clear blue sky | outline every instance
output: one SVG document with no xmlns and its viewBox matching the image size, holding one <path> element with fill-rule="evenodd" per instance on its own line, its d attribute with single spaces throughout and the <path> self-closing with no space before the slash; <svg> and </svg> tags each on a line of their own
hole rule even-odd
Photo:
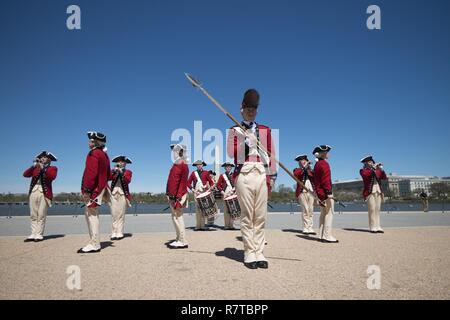
<svg viewBox="0 0 450 320">
<path fill-rule="evenodd" d="M 58 156 L 59 176 L 55 184 L 55 191 L 79 191 L 87 148 L 86 130 L 97 130 L 107 134 L 109 155 L 125 154 L 134 159 L 132 191 L 164 192 L 168 170 L 171 165 L 169 148 L 171 133 L 176 127 L 193 130 L 194 120 L 203 120 L 203 129 L 214 128 L 224 130 L 232 124 L 205 97 L 188 85 L 182 73 L 186 71 L 198 76 L 212 95 L 237 116 L 242 95 L 247 88 L 254 87 L 262 93 L 258 121 L 280 130 L 280 160 L 290 167 L 297 165 L 292 159 L 299 153 L 310 153 L 316 144 L 333 145 L 331 160 L 333 180 L 358 177 L 359 159 L 366 154 L 373 154 L 376 160 L 384 162 L 387 172 L 450 176 L 449 121 L 450 111 L 450 1 L 365 1 L 361 0 L 323 1 L 211 1 L 97 1 L 29 1 L 9 0 L 0 3 L 0 99 L 2 164 L 0 168 L 0 192 L 27 192 L 29 180 L 22 177 L 22 171 L 31 164 L 32 156 L 46 148 Z M 82 31 L 69 31 L 66 27 L 66 7 L 78 3 L 82 12 Z M 382 30 L 370 31 L 366 28 L 366 8 L 371 4 L 380 5 L 382 15 Z M 294 184 L 285 173 L 280 173 L 278 183 Z"/>
</svg>

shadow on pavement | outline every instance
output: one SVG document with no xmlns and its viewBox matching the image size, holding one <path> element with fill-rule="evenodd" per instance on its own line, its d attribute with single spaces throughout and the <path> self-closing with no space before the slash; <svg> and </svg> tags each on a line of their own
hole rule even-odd
<svg viewBox="0 0 450 320">
<path fill-rule="evenodd" d="M 198 230 L 197 231 L 196 227 L 188 227 L 185 229 L 190 230 L 192 230 L 198 232 L 203 232 L 218 231 L 217 229 L 209 227 L 206 228 L 208 229 Z"/>
<path fill-rule="evenodd" d="M 297 237 L 298 237 L 305 240 L 314 241 L 320 242 L 320 239 L 319 238 L 303 235 L 297 235 Z"/>
<path fill-rule="evenodd" d="M 244 252 L 243 250 L 239 250 L 235 248 L 226 248 L 222 251 L 218 251 L 214 254 L 217 256 L 221 257 L 225 257 L 232 260 L 239 262 L 243 262 L 244 260 Z"/>
<path fill-rule="evenodd" d="M 104 249 L 111 246 L 114 247 L 114 242 L 110 241 L 105 241 L 100 243 L 101 249 Z"/>
<path fill-rule="evenodd" d="M 66 236 L 62 234 L 58 234 L 54 235 L 50 235 L 42 237 L 45 239 L 43 240 L 48 240 L 53 239 L 62 238 Z"/>
<path fill-rule="evenodd" d="M 348 228 L 344 228 L 341 230 L 350 231 L 359 232 L 363 232 L 370 233 L 370 230 L 366 229 L 349 228 Z"/>
<path fill-rule="evenodd" d="M 298 233 L 302 234 L 303 233 L 302 230 L 292 229 L 283 229 L 280 231 L 285 232 Z"/>
</svg>

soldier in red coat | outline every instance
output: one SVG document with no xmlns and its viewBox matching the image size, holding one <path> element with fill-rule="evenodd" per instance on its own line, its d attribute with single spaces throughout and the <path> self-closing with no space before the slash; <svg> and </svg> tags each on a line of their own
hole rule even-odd
<svg viewBox="0 0 450 320">
<path fill-rule="evenodd" d="M 170 145 L 173 152 L 174 162 L 169 174 L 166 190 L 166 193 L 172 213 L 172 219 L 176 232 L 176 240 L 169 244 L 168 247 L 172 249 L 177 249 L 188 248 L 188 243 L 186 239 L 185 226 L 183 216 L 183 208 L 187 207 L 188 201 L 187 185 L 189 173 L 189 170 L 185 160 L 186 150 L 186 146 L 178 144 Z"/>
<path fill-rule="evenodd" d="M 131 194 L 129 188 L 132 178 L 132 171 L 126 168 L 126 165 L 132 163 L 131 159 L 123 155 L 118 155 L 111 161 L 116 164 L 115 168 L 111 172 L 109 180 L 111 180 L 111 191 L 112 195 L 111 200 L 112 229 L 111 240 L 120 240 L 124 238 L 123 232 L 125 216 L 127 207 L 131 207 Z"/>
<path fill-rule="evenodd" d="M 23 176 L 27 178 L 31 178 L 29 193 L 30 217 L 31 219 L 31 235 L 24 241 L 42 241 L 44 232 L 47 213 L 48 209 L 51 205 L 53 197 L 52 186 L 52 181 L 56 179 L 57 173 L 57 166 L 51 166 L 51 161 L 57 161 L 57 159 L 51 152 L 43 151 L 34 158 L 33 165 L 24 172 Z"/>
<path fill-rule="evenodd" d="M 387 177 L 383 169 L 383 165 L 381 163 L 376 164 L 372 156 L 369 155 L 360 160 L 364 165 L 360 172 L 360 174 L 363 180 L 364 187 L 363 192 L 363 196 L 368 205 L 369 225 L 370 232 L 375 233 L 384 233 L 380 225 L 380 211 L 383 198 L 383 194 L 381 185 L 381 181 L 387 179 Z"/>
<path fill-rule="evenodd" d="M 203 169 L 207 164 L 201 160 L 196 160 L 192 165 L 198 169 L 194 171 L 190 174 L 187 184 L 189 189 L 193 191 L 195 198 L 201 194 L 208 191 L 214 186 L 214 182 L 212 179 L 209 171 Z M 205 226 L 205 218 L 196 200 L 196 226 L 195 231 L 203 231 L 208 229 Z"/>
<path fill-rule="evenodd" d="M 101 251 L 100 240 L 98 209 L 104 202 L 110 202 L 111 194 L 108 184 L 108 180 L 111 174 L 110 169 L 110 161 L 105 149 L 106 140 L 106 136 L 99 132 L 88 132 L 89 144 L 90 151 L 87 156 L 85 168 L 82 180 L 81 192 L 86 205 L 85 214 L 89 232 L 90 239 L 89 243 L 78 251 L 80 253 L 86 253 L 97 252 Z"/>
<path fill-rule="evenodd" d="M 305 155 L 300 155 L 295 158 L 295 161 L 298 161 L 299 167 L 294 169 L 293 173 L 299 180 L 303 182 L 304 187 L 297 183 L 296 192 L 296 196 L 298 201 L 302 208 L 303 232 L 304 234 L 311 235 L 315 234 L 313 227 L 313 213 L 315 197 L 314 194 L 314 174 L 309 162 L 307 155 L 303 154 Z"/>
<path fill-rule="evenodd" d="M 255 123 L 260 96 L 256 89 L 249 89 L 244 93 L 244 97 L 241 105 L 242 125 L 245 129 L 244 133 L 240 127 L 235 126 L 230 129 L 227 141 L 227 152 L 229 157 L 234 159 L 236 167 L 234 172 L 236 192 L 241 210 L 241 230 L 244 247 L 244 265 L 251 269 L 268 268 L 268 262 L 263 253 L 265 242 L 264 230 L 267 214 L 267 205 L 270 182 L 276 178 L 275 148 L 272 139 L 270 127 Z M 269 154 L 258 147 L 257 140 L 267 150 Z"/>
<path fill-rule="evenodd" d="M 322 242 L 331 243 L 337 243 L 338 241 L 332 234 L 332 223 L 334 211 L 334 200 L 332 190 L 331 170 L 328 162 L 327 161 L 331 147 L 327 145 L 319 145 L 313 151 L 313 153 L 318 160 L 317 161 L 314 168 L 314 185 L 316 194 L 319 200 L 321 212 L 319 230 L 319 238 Z"/>
<path fill-rule="evenodd" d="M 232 174 L 232 168 L 235 167 L 233 163 L 226 162 L 221 165 L 225 168 L 225 172 L 221 174 L 218 180 L 216 185 L 217 189 L 221 192 L 224 200 L 224 226 L 225 230 L 235 230 L 231 216 L 227 206 L 225 202 L 225 199 L 235 194 L 235 190 L 234 181 Z"/>
</svg>

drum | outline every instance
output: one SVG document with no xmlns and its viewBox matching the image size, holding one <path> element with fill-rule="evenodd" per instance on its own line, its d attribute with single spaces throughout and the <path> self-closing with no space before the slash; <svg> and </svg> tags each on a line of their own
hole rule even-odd
<svg viewBox="0 0 450 320">
<path fill-rule="evenodd" d="M 240 219 L 241 213 L 241 209 L 238 200 L 237 195 L 231 195 L 231 196 L 224 198 L 224 201 L 232 220 L 235 220 Z"/>
<path fill-rule="evenodd" d="M 213 189 L 214 198 L 217 199 L 222 199 L 222 195 L 221 191 L 216 188 Z"/>
<path fill-rule="evenodd" d="M 197 195 L 196 200 L 199 208 L 202 213 L 203 216 L 207 218 L 211 218 L 216 216 L 218 212 L 218 207 L 215 201 L 213 193 L 209 191 Z"/>
</svg>

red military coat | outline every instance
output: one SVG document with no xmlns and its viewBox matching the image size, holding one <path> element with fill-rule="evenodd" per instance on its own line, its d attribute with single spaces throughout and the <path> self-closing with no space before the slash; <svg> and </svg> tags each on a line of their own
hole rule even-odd
<svg viewBox="0 0 450 320">
<path fill-rule="evenodd" d="M 108 185 L 108 180 L 111 174 L 110 167 L 109 162 L 110 164 L 109 158 L 105 151 L 101 148 L 94 148 L 87 155 L 85 168 L 82 180 L 82 184 L 81 191 L 84 194 L 89 194 L 92 201 L 95 201 L 105 188 L 109 188 Z M 95 202 L 88 206 L 92 207 L 96 207 Z"/>
<path fill-rule="evenodd" d="M 294 176 L 304 183 L 305 183 L 307 179 L 309 179 L 314 189 L 314 173 L 311 169 L 307 170 L 306 171 L 306 176 L 303 168 L 295 168 L 293 172 Z M 295 192 L 297 198 L 301 193 L 303 191 L 303 187 L 299 184 L 297 182 L 296 193 Z"/>
<path fill-rule="evenodd" d="M 180 160 L 174 163 L 169 173 L 166 189 L 166 194 L 169 198 L 171 200 L 176 202 L 175 209 L 182 208 L 180 201 L 187 192 L 188 181 L 189 171 L 187 164 L 184 160 Z"/>
<path fill-rule="evenodd" d="M 376 180 L 378 182 L 381 190 L 382 190 L 381 181 L 381 180 L 385 180 L 388 178 L 387 177 L 384 171 L 380 169 L 373 170 L 369 168 L 364 168 L 360 170 L 360 174 L 363 180 L 364 187 L 363 192 L 363 196 L 365 200 L 372 192 L 372 188 Z"/>
<path fill-rule="evenodd" d="M 214 186 L 214 181 L 213 181 L 209 172 L 210 171 L 202 170 L 201 173 L 199 173 L 200 178 L 202 181 L 203 186 L 207 187 L 206 186 L 208 182 L 210 187 Z M 188 187 L 191 189 L 195 189 L 196 184 L 197 182 L 197 178 L 195 174 L 195 173 L 197 170 L 191 173 L 187 182 Z"/>
<path fill-rule="evenodd" d="M 331 171 L 329 163 L 324 159 L 319 159 L 314 168 L 314 187 L 318 198 L 322 201 L 326 200 L 329 197 L 327 196 L 332 194 L 332 188 Z"/>
<path fill-rule="evenodd" d="M 224 191 L 226 190 L 228 185 L 227 184 L 226 180 L 224 176 L 227 173 L 222 173 L 224 174 L 221 174 L 216 184 L 217 189 L 220 191 Z M 229 176 L 228 176 L 231 187 L 234 187 L 234 183 L 232 174 L 231 172 Z"/>
<path fill-rule="evenodd" d="M 24 171 L 23 176 L 28 178 L 32 177 L 30 185 L 29 192 L 30 195 L 35 185 L 38 183 L 39 179 L 41 179 L 41 183 L 43 190 L 44 195 L 46 199 L 52 200 L 53 196 L 52 187 L 52 181 L 56 179 L 57 175 L 57 167 L 53 166 L 49 166 L 43 169 L 42 170 L 42 176 L 41 173 L 41 168 L 32 166 L 28 169 Z"/>
<path fill-rule="evenodd" d="M 112 191 L 117 184 L 121 184 L 122 189 L 124 192 L 125 197 L 130 201 L 131 201 L 132 197 L 130 192 L 129 189 L 129 184 L 131 183 L 132 177 L 132 171 L 127 169 L 124 169 L 121 175 L 118 170 L 112 170 L 110 174 L 109 180 L 111 180 L 111 189 Z"/>
<path fill-rule="evenodd" d="M 234 172 L 234 178 L 235 180 L 240 171 L 240 167 L 247 161 L 256 162 L 262 162 L 261 157 L 250 157 L 243 138 L 242 135 L 237 132 L 238 126 L 233 126 L 230 130 L 227 141 L 227 153 L 230 158 L 233 158 L 236 169 Z M 269 174 L 276 174 L 275 148 L 271 134 L 271 129 L 267 126 L 261 124 L 257 124 L 256 135 L 262 145 L 270 154 L 269 163 L 264 165 L 269 169 Z M 269 196 L 270 198 L 270 175 L 266 175 L 266 181 L 268 188 Z"/>
</svg>

